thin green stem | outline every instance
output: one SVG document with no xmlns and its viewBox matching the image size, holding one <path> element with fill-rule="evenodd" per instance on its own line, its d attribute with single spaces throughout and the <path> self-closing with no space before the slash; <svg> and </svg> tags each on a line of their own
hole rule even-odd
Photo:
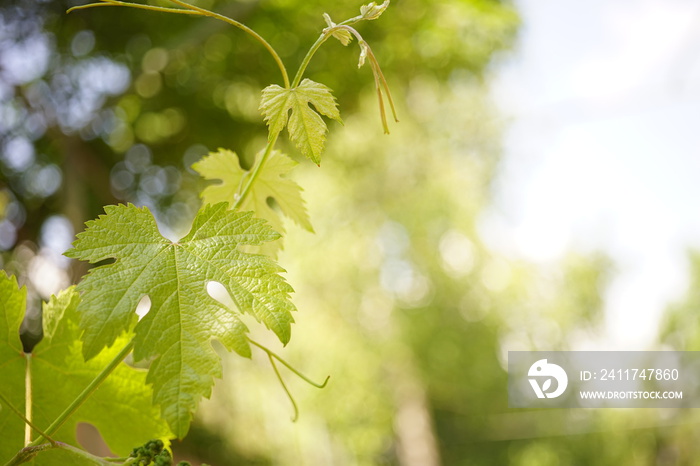
<svg viewBox="0 0 700 466">
<path fill-rule="evenodd" d="M 90 383 L 76 398 L 56 419 L 46 430 L 45 433 L 32 442 L 29 446 L 38 446 L 47 435 L 51 435 L 62 426 L 65 421 L 71 416 L 102 383 L 130 353 L 134 346 L 133 338 Z"/>
<path fill-rule="evenodd" d="M 380 102 L 381 100 L 381 91 L 380 86 L 383 87 L 388 99 L 394 120 L 397 122 L 399 122 L 396 111 L 390 91 L 388 84 L 380 67 L 378 61 L 374 55 L 373 52 L 367 44 L 367 53 L 370 58 L 370 62 L 375 78 L 377 90 L 380 95 Z M 386 132 L 388 133 L 388 128 Z M 383 104 L 382 109 L 383 111 Z"/>
<path fill-rule="evenodd" d="M 0 402 L 12 411 L 16 415 L 23 420 L 25 424 L 35 431 L 40 435 L 44 436 L 51 444 L 56 442 L 48 436 L 40 429 L 35 425 L 18 409 L 0 392 Z"/>
<path fill-rule="evenodd" d="M 386 93 L 392 112 L 395 121 L 398 122 L 397 114 L 389 88 L 378 61 L 373 53 L 369 45 L 356 30 L 348 25 L 348 21 L 326 29 L 324 32 L 331 34 L 334 30 L 346 30 L 356 37 L 361 48 L 360 60 L 358 66 L 362 66 L 367 58 L 369 58 L 370 66 L 372 70 L 378 97 L 381 119 L 385 134 L 389 134 L 389 130 L 387 121 L 382 92 L 382 87 Z"/>
<path fill-rule="evenodd" d="M 311 47 L 304 58 L 292 82 L 292 88 L 298 86 L 308 65 L 315 54 L 321 46 L 328 38 L 332 36 L 332 32 L 337 29 L 345 29 L 339 26 L 345 26 L 356 23 L 362 19 L 362 16 L 357 16 L 337 24 L 337 25 L 325 29 L 316 41 Z"/>
<path fill-rule="evenodd" d="M 324 388 L 330 377 L 329 375 L 322 384 L 318 384 L 312 381 L 298 371 L 279 356 L 261 344 L 251 339 L 246 337 L 249 342 L 264 351 L 267 355 L 273 369 L 282 387 L 293 406 L 294 411 L 294 415 L 292 418 L 292 422 L 296 422 L 299 416 L 299 412 L 298 407 L 294 398 L 284 381 L 279 371 L 275 362 L 275 359 L 282 363 L 286 367 L 303 380 L 312 385 L 318 388 Z"/>
<path fill-rule="evenodd" d="M 47 443 L 39 445 L 33 446 L 28 446 L 22 449 L 11 459 L 4 466 L 15 466 L 29 461 L 40 452 L 53 448 L 55 444 Z"/>
<path fill-rule="evenodd" d="M 298 86 L 301 80 L 306 69 L 312 58 L 321 46 L 331 35 L 331 33 L 324 31 L 319 37 L 316 41 L 311 47 L 304 58 L 298 70 L 292 83 L 291 88 L 294 88 Z"/>
<path fill-rule="evenodd" d="M 113 466 L 113 464 L 108 459 L 95 456 L 86 451 L 68 444 L 60 443 L 56 445 L 60 448 L 70 452 L 75 455 L 80 456 L 84 459 L 92 462 L 93 464 L 102 466 L 106 465 Z"/>
<path fill-rule="evenodd" d="M 299 415 L 299 410 L 294 398 L 285 383 L 277 367 L 273 358 L 272 354 L 268 353 L 268 358 L 279 381 L 293 406 L 294 414 L 292 418 L 292 422 L 297 422 Z"/>
<path fill-rule="evenodd" d="M 276 359 L 280 362 L 291 371 L 300 378 L 305 381 L 309 384 L 320 389 L 324 388 L 327 384 L 331 376 L 328 376 L 322 384 L 315 383 L 297 370 L 279 356 L 261 344 L 249 338 L 246 339 L 251 343 L 256 346 L 268 354 L 268 356 Z"/>
<path fill-rule="evenodd" d="M 76 447 L 60 442 L 55 442 L 53 443 L 46 443 L 33 446 L 31 445 L 24 448 L 17 453 L 5 466 L 16 466 L 27 462 L 33 459 L 37 454 L 50 449 L 61 449 L 80 457 L 84 460 L 86 460 L 95 465 L 102 466 L 108 465 L 113 466 L 113 464 L 106 459 L 98 457 Z"/>
<path fill-rule="evenodd" d="M 279 134 L 279 133 L 269 140 L 265 149 L 265 151 L 254 167 L 252 172 L 248 178 L 242 190 L 232 206 L 232 210 L 237 210 L 242 204 L 245 199 L 249 194 L 264 165 L 270 156 Z"/>
<path fill-rule="evenodd" d="M 154 6 L 142 4 L 138 4 L 129 2 L 124 2 L 116 0 L 99 0 L 103 3 L 94 3 L 72 7 L 67 10 L 67 14 L 74 11 L 87 9 L 90 8 L 110 6 L 122 6 L 153 11 L 188 15 L 199 16 L 204 16 L 203 14 L 195 11 L 185 10 L 178 8 L 171 8 Z"/>
<path fill-rule="evenodd" d="M 185 8 L 186 9 L 160 7 L 115 0 L 99 0 L 103 3 L 94 3 L 70 8 L 67 12 L 101 6 L 123 6 L 162 12 L 211 17 L 223 21 L 236 27 L 247 33 L 263 45 L 270 54 L 276 63 L 282 75 L 283 81 L 286 88 L 290 87 L 289 79 L 287 71 L 279 55 L 274 49 L 265 39 L 252 29 L 245 25 L 231 18 L 190 4 L 180 0 L 169 0 L 172 2 Z"/>
<path fill-rule="evenodd" d="M 26 363 L 25 368 L 25 446 L 31 442 L 32 424 L 31 426 L 32 416 L 33 399 L 32 392 L 31 363 L 32 359 L 32 353 L 25 354 L 25 359 Z"/>
<path fill-rule="evenodd" d="M 284 85 L 287 89 L 290 87 L 289 79 L 287 71 L 280 57 L 273 47 L 261 36 L 251 28 L 233 19 L 217 13 L 192 5 L 181 0 L 170 0 L 171 2 L 206 16 L 212 17 L 228 23 L 242 30 L 250 35 L 262 44 L 268 51 L 276 62 L 283 77 Z"/>
</svg>

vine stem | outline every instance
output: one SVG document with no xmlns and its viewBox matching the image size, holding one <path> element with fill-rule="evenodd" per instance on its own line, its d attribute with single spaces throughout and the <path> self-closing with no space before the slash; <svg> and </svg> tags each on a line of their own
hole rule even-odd
<svg viewBox="0 0 700 466">
<path fill-rule="evenodd" d="M 181 0 L 169 0 L 172 2 L 185 8 L 186 9 L 161 7 L 114 0 L 99 0 L 103 3 L 94 3 L 73 7 L 67 10 L 68 13 L 75 11 L 94 7 L 109 6 L 123 6 L 154 11 L 190 15 L 211 17 L 223 21 L 236 27 L 242 30 L 261 43 L 270 54 L 276 63 L 282 75 L 285 88 L 290 88 L 289 77 L 286 68 L 279 55 L 274 49 L 265 39 L 252 29 L 245 25 L 229 17 L 192 5 Z"/>
<path fill-rule="evenodd" d="M 269 357 L 277 359 L 281 363 L 296 375 L 311 385 L 315 387 L 320 389 L 324 388 L 327 384 L 331 376 L 327 376 L 327 377 L 322 384 L 315 383 L 301 373 L 279 356 L 261 344 L 251 339 L 246 337 L 249 342 L 264 351 Z"/>
<path fill-rule="evenodd" d="M 379 103 L 380 112 L 384 133 L 389 135 L 389 131 L 382 92 L 382 87 L 386 93 L 395 122 L 399 122 L 389 87 L 379 65 L 378 61 L 375 56 L 369 45 L 355 29 L 351 27 L 346 22 L 329 28 L 326 32 L 330 34 L 335 30 L 343 30 L 347 31 L 356 37 L 361 49 L 360 61 L 357 67 L 361 67 L 364 64 L 365 58 L 369 58 L 370 64 L 374 79 Z"/>
<path fill-rule="evenodd" d="M 26 425 L 33 429 L 38 433 L 46 438 L 51 444 L 56 442 L 52 439 L 40 429 L 35 425 L 26 417 L 22 414 L 20 410 L 15 407 L 1 392 L 0 394 L 0 402 L 12 411 L 16 415 L 23 420 Z"/>
<path fill-rule="evenodd" d="M 326 28 L 311 47 L 304 58 L 296 74 L 291 86 L 293 88 L 298 86 L 308 65 L 315 54 L 324 42 L 332 35 L 332 31 L 343 28 L 340 26 L 345 26 L 356 23 L 362 20 L 362 16 L 357 16 L 339 23 L 332 27 Z"/>
<path fill-rule="evenodd" d="M 94 379 L 90 383 L 73 401 L 39 437 L 29 444 L 29 447 L 35 447 L 39 445 L 46 436 L 49 436 L 56 432 L 66 421 L 86 400 L 116 368 L 126 357 L 132 350 L 134 346 L 133 338 Z"/>
<path fill-rule="evenodd" d="M 274 359 L 272 355 L 268 352 L 268 358 L 275 373 L 277 378 L 291 403 L 292 403 L 294 413 L 291 419 L 292 422 L 296 422 L 298 420 L 299 414 L 298 406 L 294 398 L 285 383 L 277 367 Z"/>
<path fill-rule="evenodd" d="M 245 25 L 237 21 L 225 16 L 187 3 L 181 0 L 170 0 L 171 2 L 194 11 L 198 12 L 202 15 L 212 17 L 228 23 L 244 31 L 260 42 L 268 51 L 276 62 L 282 74 L 285 87 L 289 88 L 290 85 L 287 71 L 279 55 L 269 43 L 265 39 L 252 29 Z"/>
<path fill-rule="evenodd" d="M 262 156 L 257 162 L 250 176 L 244 186 L 240 194 L 232 206 L 231 210 L 235 210 L 239 209 L 245 199 L 249 194 L 252 187 L 259 175 L 264 165 L 269 158 L 272 152 L 277 139 L 279 135 L 279 133 L 270 138 L 265 149 L 265 151 Z"/>
<path fill-rule="evenodd" d="M 291 417 L 292 422 L 296 422 L 298 420 L 299 414 L 298 406 L 294 398 L 281 375 L 275 362 L 275 358 L 296 375 L 311 385 L 318 388 L 324 388 L 327 384 L 330 377 L 329 375 L 322 384 L 318 384 L 312 381 L 298 371 L 283 359 L 279 356 L 264 346 L 247 337 L 246 338 L 249 342 L 262 350 L 266 353 L 276 376 L 292 405 L 294 412 L 292 419 Z"/>
<path fill-rule="evenodd" d="M 243 188 L 239 196 L 235 201 L 231 210 L 237 210 L 242 204 L 245 199 L 248 195 L 260 172 L 271 154 L 278 137 L 279 133 L 269 138 L 268 143 L 262 157 L 256 164 L 251 174 Z M 294 88 L 298 86 L 306 68 L 316 52 L 320 47 L 330 36 L 331 32 L 323 32 L 309 50 L 302 62 L 290 86 L 285 70 L 285 84 L 286 88 Z M 174 2 L 178 2 L 181 0 L 169 0 Z M 353 18 L 347 22 L 357 20 Z"/>
<path fill-rule="evenodd" d="M 5 466 L 16 466 L 31 460 L 39 453 L 50 449 L 60 449 L 65 450 L 88 461 L 92 464 L 100 466 L 114 466 L 114 464 L 106 459 L 98 457 L 71 445 L 60 442 L 55 442 L 53 443 L 46 443 L 34 446 L 28 446 L 19 451 Z"/>
<path fill-rule="evenodd" d="M 31 369 L 32 355 L 30 352 L 29 354 L 25 354 L 25 359 L 26 363 L 25 368 L 25 437 L 25 445 L 28 445 L 31 441 L 32 429 L 34 428 L 32 425 L 32 411 L 33 405 Z"/>
<path fill-rule="evenodd" d="M 321 46 L 331 35 L 331 34 L 327 32 L 323 32 L 316 41 L 311 47 L 304 58 L 299 68 L 291 85 L 291 88 L 294 88 L 298 86 L 309 63 L 314 55 Z"/>
</svg>

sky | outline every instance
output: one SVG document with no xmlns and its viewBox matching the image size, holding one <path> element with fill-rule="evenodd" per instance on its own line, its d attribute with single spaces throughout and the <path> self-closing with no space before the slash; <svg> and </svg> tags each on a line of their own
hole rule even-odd
<svg viewBox="0 0 700 466">
<path fill-rule="evenodd" d="M 517 48 L 496 67 L 494 97 L 508 121 L 503 166 L 497 183 L 495 204 L 485 221 L 497 248 L 537 262 L 552 263 L 570 250 L 603 251 L 615 261 L 615 275 L 604 293 L 605 303 L 604 329 L 595 349 L 626 350 L 652 349 L 663 311 L 668 303 L 681 298 L 688 288 L 688 248 L 700 248 L 700 109 L 700 3 L 690 0 L 515 0 L 524 21 Z"/>
</svg>

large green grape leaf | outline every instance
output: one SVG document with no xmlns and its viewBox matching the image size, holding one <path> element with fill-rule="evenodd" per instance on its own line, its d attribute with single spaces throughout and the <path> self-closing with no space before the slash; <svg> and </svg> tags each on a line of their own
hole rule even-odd
<svg viewBox="0 0 700 466">
<path fill-rule="evenodd" d="M 263 89 L 260 109 L 269 128 L 270 136 L 275 136 L 287 125 L 290 138 L 301 152 L 315 163 L 320 165 L 320 159 L 324 146 L 327 127 L 319 113 L 342 123 L 336 102 L 330 88 L 309 79 L 304 79 L 299 86 L 291 89 L 284 88 L 277 85 L 271 85 Z M 313 105 L 316 110 L 312 109 L 309 104 Z"/>
<path fill-rule="evenodd" d="M 44 338 L 35 346 L 31 358 L 23 352 L 18 332 L 26 310 L 26 288 L 18 288 L 16 279 L 0 272 L 0 391 L 21 412 L 25 412 L 25 372 L 30 358 L 33 421 L 40 428 L 46 428 L 58 416 L 116 355 L 127 342 L 121 337 L 112 348 L 105 349 L 86 363 L 83 357 L 78 315 L 76 309 L 80 298 L 75 288 L 66 289 L 43 306 L 43 322 Z M 76 425 L 80 422 L 90 423 L 97 428 L 112 451 L 121 456 L 127 456 L 132 448 L 156 437 L 167 439 L 171 435 L 157 408 L 152 405 L 152 390 L 146 383 L 146 370 L 131 368 L 123 362 L 51 438 L 76 446 Z M 0 404 L 0 463 L 4 464 L 24 446 L 24 422 L 6 407 Z M 65 452 L 53 451 L 39 454 L 31 465 L 62 466 L 79 463 Z"/>
<path fill-rule="evenodd" d="M 278 273 L 284 271 L 267 256 L 244 253 L 237 248 L 242 245 L 257 245 L 280 237 L 263 220 L 252 217 L 252 213 L 228 211 L 226 202 L 203 207 L 196 216 L 189 234 L 175 243 L 160 235 L 154 218 L 148 209 L 122 205 L 105 207 L 106 214 L 89 223 L 66 255 L 94 263 L 112 258 L 114 263 L 93 268 L 77 287 L 83 294 L 80 310 L 85 357 L 90 358 L 112 343 L 118 334 L 130 327 L 138 303 L 145 295 L 151 299 L 150 311 L 135 327 L 135 360 L 154 358 L 146 381 L 153 384 L 155 403 L 161 406 L 163 416 L 180 439 L 187 433 L 193 411 L 202 396 L 209 397 L 215 377 L 221 377 L 221 363 L 210 342 L 213 338 L 243 356 L 250 357 L 250 348 L 245 335 L 248 330 L 239 317 L 241 313 L 248 313 L 264 323 L 285 344 L 290 340 L 293 306 L 289 298 L 291 288 Z M 212 281 L 222 283 L 237 306 L 237 310 L 227 309 L 207 294 L 207 284 Z"/>
<path fill-rule="evenodd" d="M 301 195 L 302 189 L 297 183 L 285 176 L 298 164 L 280 151 L 273 151 L 259 173 L 250 191 L 238 208 L 242 211 L 252 210 L 257 217 L 267 220 L 273 229 L 281 234 L 285 232 L 280 212 L 306 230 L 313 232 L 304 201 Z M 200 195 L 204 202 L 210 204 L 225 202 L 233 204 L 246 176 L 251 175 L 240 167 L 238 156 L 230 150 L 219 149 L 218 153 L 214 151 L 191 167 L 207 180 L 218 180 L 220 183 L 207 186 Z M 264 244 L 259 251 L 273 256 L 281 246 L 282 238 L 276 241 Z M 274 200 L 279 212 L 270 205 L 269 198 Z"/>
</svg>

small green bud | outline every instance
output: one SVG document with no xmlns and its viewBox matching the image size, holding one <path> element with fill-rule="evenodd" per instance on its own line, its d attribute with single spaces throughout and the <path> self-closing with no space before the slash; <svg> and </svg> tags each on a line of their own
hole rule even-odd
<svg viewBox="0 0 700 466">
<path fill-rule="evenodd" d="M 367 5 L 363 5 L 360 10 L 361 15 L 362 19 L 367 20 L 373 20 L 379 18 L 389 5 L 390 1 L 386 0 L 380 5 L 376 5 L 375 2 L 372 2 Z"/>
<path fill-rule="evenodd" d="M 360 41 L 359 43 L 361 50 L 358 63 L 358 68 L 361 68 L 364 64 L 368 54 L 369 50 L 369 45 L 364 41 Z"/>
</svg>

